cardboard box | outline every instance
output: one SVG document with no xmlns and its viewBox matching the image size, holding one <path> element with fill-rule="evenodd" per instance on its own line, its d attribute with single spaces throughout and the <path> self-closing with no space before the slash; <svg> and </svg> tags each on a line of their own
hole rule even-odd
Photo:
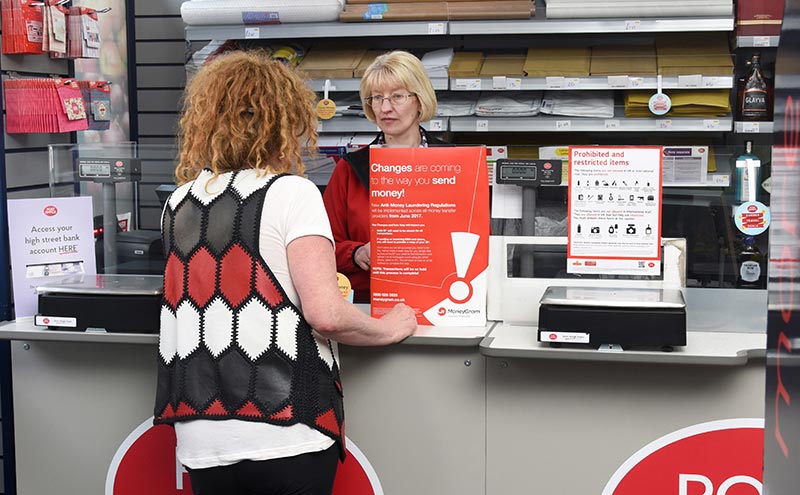
<svg viewBox="0 0 800 495">
<path fill-rule="evenodd" d="M 493 0 L 487 1 L 422 2 L 404 2 L 392 3 L 346 4 L 339 17 L 340 22 L 406 21 L 411 20 L 479 20 L 528 19 L 535 13 L 534 3 L 528 0 Z"/>
<path fill-rule="evenodd" d="M 507 76 L 524 76 L 524 72 L 523 68 L 526 56 L 522 54 L 489 54 L 484 60 L 480 73 L 480 77 Z"/>
<path fill-rule="evenodd" d="M 450 65 L 448 70 L 448 74 L 450 78 L 467 77 L 479 77 L 484 61 L 484 56 L 482 52 L 456 52 Z"/>
<path fill-rule="evenodd" d="M 366 53 L 366 49 L 362 48 L 330 48 L 312 47 L 306 55 L 299 65 L 299 69 L 306 73 L 310 78 L 354 78 L 354 71 Z"/>
<path fill-rule="evenodd" d="M 780 36 L 785 0 L 738 0 L 737 4 L 736 21 L 736 36 Z"/>
<path fill-rule="evenodd" d="M 527 76 L 532 77 L 562 76 L 567 77 L 585 77 L 590 75 L 591 47 L 561 47 L 533 48 L 528 49 L 523 69 Z"/>
</svg>

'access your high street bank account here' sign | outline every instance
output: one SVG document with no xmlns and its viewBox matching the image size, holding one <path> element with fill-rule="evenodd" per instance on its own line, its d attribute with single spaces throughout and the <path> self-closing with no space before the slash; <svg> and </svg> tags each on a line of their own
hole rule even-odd
<svg viewBox="0 0 800 495">
<path fill-rule="evenodd" d="M 457 326 L 483 326 L 486 321 L 486 296 L 489 231 L 489 192 L 485 147 L 374 148 L 370 149 L 371 299 L 372 316 L 379 317 L 401 301 L 415 309 L 419 324 Z"/>
<path fill-rule="evenodd" d="M 622 274 L 631 275 L 658 275 L 660 271 L 662 187 L 662 148 L 657 146 L 630 147 L 609 147 L 588 146 L 570 148 L 569 211 L 568 273 Z"/>
</svg>

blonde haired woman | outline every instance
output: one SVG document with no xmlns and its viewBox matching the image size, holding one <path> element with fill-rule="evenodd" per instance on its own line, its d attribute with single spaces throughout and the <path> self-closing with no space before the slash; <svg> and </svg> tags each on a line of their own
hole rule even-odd
<svg viewBox="0 0 800 495">
<path fill-rule="evenodd" d="M 412 54 L 402 51 L 394 51 L 377 57 L 367 69 L 361 81 L 360 92 L 367 118 L 378 125 L 381 132 L 370 145 L 348 154 L 339 160 L 323 195 L 336 245 L 336 257 L 337 269 L 349 278 L 353 289 L 355 302 L 369 302 L 370 241 L 369 236 L 369 146 L 374 145 L 384 145 L 411 147 L 439 145 L 444 144 L 426 132 L 419 124 L 434 118 L 437 108 L 436 96 L 431 82 L 420 60 Z"/>
<path fill-rule="evenodd" d="M 176 175 L 180 185 L 167 201 L 161 224 L 167 258 L 161 319 L 155 422 L 175 425 L 178 460 L 188 468 L 194 494 L 330 494 L 339 458 L 344 456 L 342 395 L 336 355 L 329 339 L 355 345 L 377 345 L 398 342 L 417 328 L 412 309 L 400 304 L 382 319 L 373 319 L 343 300 L 338 290 L 332 236 L 320 195 L 313 183 L 297 175 L 303 172 L 301 156 L 305 147 L 315 147 L 317 119 L 312 109 L 316 96 L 296 73 L 260 52 L 233 52 L 220 56 L 202 68 L 187 86 L 179 133 L 181 149 Z"/>
</svg>

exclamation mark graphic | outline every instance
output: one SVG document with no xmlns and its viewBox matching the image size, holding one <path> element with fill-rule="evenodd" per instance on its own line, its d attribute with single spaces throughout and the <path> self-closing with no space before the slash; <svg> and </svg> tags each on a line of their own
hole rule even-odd
<svg viewBox="0 0 800 495">
<path fill-rule="evenodd" d="M 451 240 L 456 268 L 457 279 L 451 283 L 449 290 L 450 298 L 457 303 L 462 303 L 468 300 L 471 296 L 473 289 L 471 285 L 465 278 L 467 272 L 476 249 L 480 236 L 476 234 L 468 232 L 451 232 Z"/>
</svg>

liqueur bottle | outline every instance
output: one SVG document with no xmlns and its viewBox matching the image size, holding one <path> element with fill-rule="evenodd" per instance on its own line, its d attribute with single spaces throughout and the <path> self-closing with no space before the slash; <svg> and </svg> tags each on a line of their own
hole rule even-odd
<svg viewBox="0 0 800 495">
<path fill-rule="evenodd" d="M 740 288 L 747 288 L 758 289 L 765 288 L 765 274 L 763 268 L 763 257 L 755 242 L 754 236 L 745 236 L 743 246 L 737 255 L 737 264 L 739 268 L 739 272 L 737 277 L 736 286 Z"/>
<path fill-rule="evenodd" d="M 738 108 L 740 121 L 772 121 L 772 102 L 773 94 L 771 85 L 769 80 L 764 76 L 761 65 L 761 57 L 759 53 L 754 53 L 750 63 L 750 69 L 747 75 L 739 82 L 738 95 Z"/>
</svg>

